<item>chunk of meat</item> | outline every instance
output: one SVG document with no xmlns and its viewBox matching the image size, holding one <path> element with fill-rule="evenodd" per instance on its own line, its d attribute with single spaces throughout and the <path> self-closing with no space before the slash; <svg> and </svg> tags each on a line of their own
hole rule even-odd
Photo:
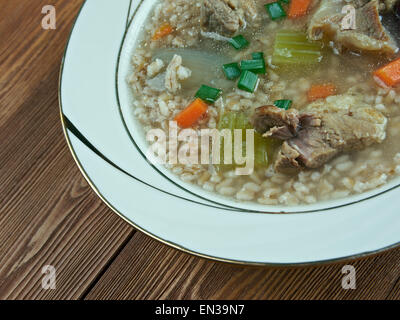
<svg viewBox="0 0 400 320">
<path fill-rule="evenodd" d="M 347 1 L 348 4 L 353 6 L 356 10 L 356 30 L 342 30 L 342 21 L 344 21 L 345 15 L 342 11 L 344 4 L 340 1 L 322 0 L 311 20 L 308 29 L 308 35 L 311 40 L 320 40 L 324 38 L 333 41 L 339 50 L 346 48 L 351 50 L 393 54 L 398 51 L 398 47 L 389 32 L 383 26 L 379 14 L 379 4 L 378 0 L 355 0 Z"/>
<path fill-rule="evenodd" d="M 299 129 L 300 121 L 299 117 L 299 113 L 296 109 L 291 109 L 287 111 L 274 107 L 269 106 L 265 106 L 257 109 L 253 117 L 253 125 L 255 129 L 259 132 L 264 133 L 268 131 L 266 134 L 270 136 L 274 136 L 280 139 L 285 140 L 293 137 L 297 135 Z"/>
<path fill-rule="evenodd" d="M 256 131 L 263 133 L 267 137 L 274 137 L 283 140 L 287 140 L 296 136 L 302 128 L 321 125 L 321 120 L 310 113 L 305 113 L 301 114 L 295 109 L 284 110 L 273 106 L 266 106 L 257 108 L 252 118 L 253 125 Z"/>
<path fill-rule="evenodd" d="M 169 92 L 174 93 L 175 93 L 181 89 L 181 85 L 180 81 L 184 80 L 190 77 L 191 75 L 191 70 L 187 68 L 185 68 L 182 64 L 182 57 L 178 55 L 174 55 L 174 56 L 168 66 L 166 71 L 165 80 L 165 87 Z"/>
<path fill-rule="evenodd" d="M 258 12 L 257 5 L 255 0 L 239 0 L 239 5 L 240 7 L 244 12 L 245 17 L 248 22 L 255 20 L 258 16 Z"/>
<path fill-rule="evenodd" d="M 256 129 L 267 137 L 272 137 L 285 140 L 275 162 L 275 171 L 285 173 L 292 173 L 305 168 L 316 168 L 320 167 L 341 153 L 357 150 L 361 150 L 373 144 L 382 142 L 386 137 L 386 131 L 387 119 L 379 112 L 362 102 L 362 97 L 350 95 L 333 96 L 324 101 L 319 101 L 308 106 L 304 111 L 300 112 L 294 109 L 286 111 L 272 106 L 267 106 L 257 109 L 253 117 L 253 123 Z"/>
<path fill-rule="evenodd" d="M 203 0 L 203 3 L 201 13 L 201 23 L 204 30 L 230 36 L 236 33 L 242 27 L 246 27 L 246 21 L 251 21 L 257 18 L 258 12 L 255 0 Z"/>
</svg>

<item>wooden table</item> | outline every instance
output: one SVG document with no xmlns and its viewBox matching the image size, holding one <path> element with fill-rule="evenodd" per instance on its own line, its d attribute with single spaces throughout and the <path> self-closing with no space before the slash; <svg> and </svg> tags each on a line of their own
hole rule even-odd
<svg viewBox="0 0 400 320">
<path fill-rule="evenodd" d="M 57 9 L 57 29 L 45 31 L 41 27 L 42 7 L 50 3 L 46 0 L 1 0 L 0 5 L 0 159 L 0 299 L 344 299 L 400 299 L 400 250 L 393 250 L 374 257 L 352 263 L 357 271 L 357 290 L 344 290 L 341 285 L 343 263 L 326 266 L 289 269 L 241 267 L 206 261 L 167 247 L 135 230 L 107 208 L 88 186 L 74 162 L 64 139 L 60 122 L 57 91 L 60 62 L 71 27 L 83 0 L 63 0 L 51 1 Z M 56 290 L 42 289 L 42 269 L 46 264 L 56 267 Z"/>
</svg>

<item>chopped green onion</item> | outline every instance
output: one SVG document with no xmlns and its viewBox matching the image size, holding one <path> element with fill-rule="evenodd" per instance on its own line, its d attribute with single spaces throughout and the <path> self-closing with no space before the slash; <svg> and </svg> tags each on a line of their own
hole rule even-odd
<svg viewBox="0 0 400 320">
<path fill-rule="evenodd" d="M 293 102 L 292 100 L 278 100 L 274 102 L 274 105 L 279 108 L 286 110 L 289 110 Z"/>
<path fill-rule="evenodd" d="M 241 63 L 240 67 L 242 71 L 247 70 L 251 71 L 257 74 L 266 74 L 265 61 L 260 59 L 255 59 L 257 60 L 243 60 Z"/>
<path fill-rule="evenodd" d="M 234 80 L 240 77 L 241 73 L 241 71 L 238 63 L 230 63 L 232 64 L 227 64 L 223 65 L 223 70 L 226 76 L 229 80 Z"/>
<path fill-rule="evenodd" d="M 265 7 L 271 19 L 272 20 L 276 20 L 284 18 L 287 16 L 285 11 L 282 6 L 279 2 L 274 2 L 272 3 L 266 4 Z"/>
<path fill-rule="evenodd" d="M 253 60 L 262 60 L 263 66 L 262 70 L 260 70 L 261 72 L 259 73 L 264 74 L 266 73 L 266 64 L 264 56 L 264 52 L 254 52 L 256 53 L 252 53 L 252 56 Z"/>
<path fill-rule="evenodd" d="M 195 96 L 197 98 L 199 98 L 208 103 L 216 103 L 214 102 L 218 99 L 222 92 L 222 90 L 214 88 L 204 85 L 202 85 L 200 89 L 197 92 Z"/>
<path fill-rule="evenodd" d="M 304 33 L 293 31 L 279 31 L 276 36 L 273 56 L 272 61 L 273 64 L 313 64 L 317 63 L 321 61 L 323 57 L 322 50 L 322 43 L 318 42 L 313 42 L 309 41 L 307 37 Z"/>
<path fill-rule="evenodd" d="M 238 88 L 245 91 L 252 93 L 254 92 L 258 84 L 259 80 L 257 75 L 251 71 L 245 70 L 242 74 L 238 83 Z"/>
<path fill-rule="evenodd" d="M 265 60 L 264 57 L 264 52 L 254 52 L 256 53 L 252 53 L 252 57 L 254 60 L 258 59 Z"/>
<path fill-rule="evenodd" d="M 230 43 L 235 49 L 239 50 L 244 48 L 248 46 L 249 44 L 249 42 L 242 36 L 244 35 L 239 35 L 230 39 Z"/>
</svg>

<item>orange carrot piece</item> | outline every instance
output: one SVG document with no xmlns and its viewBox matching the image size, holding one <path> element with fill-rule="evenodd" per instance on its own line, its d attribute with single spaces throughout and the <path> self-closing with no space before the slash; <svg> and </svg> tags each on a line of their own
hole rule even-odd
<svg viewBox="0 0 400 320">
<path fill-rule="evenodd" d="M 290 6 L 289 8 L 288 17 L 292 19 L 295 18 L 301 17 L 307 14 L 309 8 L 311 3 L 311 0 L 291 0 Z"/>
<path fill-rule="evenodd" d="M 400 83 L 400 59 L 398 59 L 381 68 L 374 72 L 375 79 L 382 82 L 386 85 L 391 87 L 396 85 Z"/>
<path fill-rule="evenodd" d="M 174 28 L 170 25 L 167 23 L 165 23 L 159 27 L 155 32 L 152 38 L 153 41 L 155 41 L 159 40 L 175 31 L 174 30 Z"/>
<path fill-rule="evenodd" d="M 311 102 L 320 99 L 326 98 L 330 96 L 334 95 L 337 93 L 337 89 L 335 85 L 331 84 L 324 84 L 320 85 L 314 85 L 309 89 L 308 94 L 308 100 Z"/>
<path fill-rule="evenodd" d="M 189 106 L 177 115 L 174 119 L 181 128 L 188 128 L 193 126 L 203 115 L 207 113 L 208 109 L 208 105 L 202 100 L 199 98 L 195 100 L 189 105 Z"/>
</svg>

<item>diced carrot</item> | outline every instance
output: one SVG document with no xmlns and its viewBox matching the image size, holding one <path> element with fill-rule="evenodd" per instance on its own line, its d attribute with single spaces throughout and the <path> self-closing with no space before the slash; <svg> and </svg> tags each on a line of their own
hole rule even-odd
<svg viewBox="0 0 400 320">
<path fill-rule="evenodd" d="M 379 80 L 388 86 L 394 86 L 400 83 L 400 59 L 398 59 L 381 68 L 374 72 L 375 80 Z"/>
<path fill-rule="evenodd" d="M 159 40 L 175 31 L 174 30 L 174 29 L 170 24 L 166 23 L 165 23 L 159 27 L 155 32 L 152 38 L 153 41 Z"/>
<path fill-rule="evenodd" d="M 295 18 L 301 17 L 307 14 L 309 8 L 311 3 L 311 0 L 291 0 L 290 6 L 289 8 L 288 17 L 292 19 Z"/>
<path fill-rule="evenodd" d="M 181 128 L 187 128 L 191 127 L 203 116 L 207 113 L 208 109 L 208 105 L 202 100 L 198 98 L 198 99 L 194 100 L 189 106 L 177 115 L 174 119 Z"/>
<path fill-rule="evenodd" d="M 314 85 L 309 89 L 308 94 L 308 100 L 311 102 L 319 99 L 323 99 L 336 94 L 337 93 L 337 89 L 335 85 L 331 84 L 323 84 L 321 85 Z"/>
</svg>

